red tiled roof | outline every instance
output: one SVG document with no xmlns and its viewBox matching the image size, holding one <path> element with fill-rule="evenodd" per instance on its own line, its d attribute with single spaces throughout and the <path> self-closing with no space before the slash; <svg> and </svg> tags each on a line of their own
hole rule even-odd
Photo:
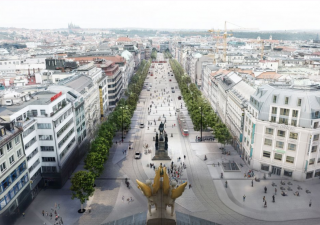
<svg viewBox="0 0 320 225">
<path fill-rule="evenodd" d="M 119 37 L 117 40 L 117 42 L 131 42 L 132 40 L 130 38 L 126 37 Z"/>
<path fill-rule="evenodd" d="M 264 72 L 262 73 L 255 78 L 259 79 L 278 79 L 283 75 L 278 74 L 275 72 Z"/>
</svg>

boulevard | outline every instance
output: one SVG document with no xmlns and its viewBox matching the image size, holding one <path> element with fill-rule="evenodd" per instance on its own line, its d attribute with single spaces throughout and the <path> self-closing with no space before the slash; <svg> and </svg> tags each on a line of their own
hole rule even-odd
<svg viewBox="0 0 320 225">
<path fill-rule="evenodd" d="M 182 215 L 187 215 L 219 224 L 277 224 L 281 225 L 298 224 L 319 224 L 320 207 L 319 186 L 319 181 L 303 182 L 291 181 L 293 191 L 288 192 L 288 196 L 281 196 L 280 183 L 283 179 L 286 189 L 289 180 L 276 176 L 268 177 L 264 181 L 261 171 L 254 171 L 256 176 L 260 178 L 260 182 L 253 181 L 253 188 L 251 178 L 243 177 L 250 169 L 235 150 L 227 144 L 226 149 L 231 155 L 223 155 L 220 149 L 221 145 L 215 141 L 196 142 L 196 136 L 200 135 L 200 131 L 195 131 L 183 99 L 177 100 L 181 95 L 176 78 L 172 76 L 169 59 L 166 63 L 158 63 L 151 69 L 139 98 L 139 102 L 131 121 L 131 128 L 125 136 L 123 143 L 119 143 L 121 139 L 121 131 L 117 133 L 102 175 L 96 179 L 96 189 L 93 197 L 85 204 L 85 208 L 91 211 L 83 214 L 76 213 L 81 206 L 77 199 L 71 201 L 70 180 L 60 190 L 42 190 L 26 211 L 24 218 L 19 218 L 15 224 L 19 225 L 54 224 L 53 220 L 41 214 L 42 210 L 49 211 L 55 207 L 55 203 L 60 204 L 60 209 L 55 209 L 62 218 L 65 224 L 109 224 L 113 221 L 125 222 L 131 216 L 136 215 L 137 222 L 141 216 L 142 223 L 147 211 L 147 201 L 137 186 L 135 180 L 145 181 L 154 177 L 154 170 L 148 166 L 151 162 L 157 168 L 161 163 L 168 166 L 172 161 L 177 165 L 185 162 L 186 168 L 178 179 L 179 183 L 186 182 L 190 185 L 176 202 L 175 210 L 180 221 L 190 222 L 190 218 Z M 161 122 L 165 124 L 165 130 L 168 135 L 168 150 L 171 160 L 165 161 L 152 161 L 155 151 L 155 143 L 153 139 Z M 188 128 L 189 136 L 185 137 L 181 134 L 177 119 L 177 109 L 185 115 Z M 223 162 L 234 162 L 240 165 L 240 171 L 234 172 L 225 172 L 222 167 Z M 303 188 L 299 197 L 293 195 L 299 185 Z M 272 197 L 275 193 L 273 183 L 277 184 L 278 192 L 275 196 L 275 203 L 272 202 Z M 157 53 L 157 61 L 165 61 L 163 54 Z M 268 208 L 263 207 L 263 195 L 267 198 Z M 203 131 L 203 136 L 212 136 L 211 131 Z M 135 152 L 141 152 L 141 159 L 135 159 Z M 84 164 L 82 161 L 75 172 L 83 169 Z M 130 184 L 130 189 L 124 184 L 127 177 Z M 310 194 L 305 193 L 306 189 L 311 190 Z M 264 186 L 268 189 L 267 193 L 264 192 Z M 312 198 L 312 207 L 308 206 Z M 224 187 L 227 180 L 228 188 Z M 223 172 L 223 179 L 219 176 Z M 243 195 L 247 196 L 243 202 Z M 131 202 L 126 200 L 133 198 Z"/>
</svg>

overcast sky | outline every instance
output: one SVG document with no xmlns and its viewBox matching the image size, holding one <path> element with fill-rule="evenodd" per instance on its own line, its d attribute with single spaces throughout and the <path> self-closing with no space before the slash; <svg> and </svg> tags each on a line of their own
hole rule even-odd
<svg viewBox="0 0 320 225">
<path fill-rule="evenodd" d="M 110 0 L 100 1 L 63 0 L 49 1 L 45 0 L 39 1 L 32 1 L 26 0 L 22 1 L 12 0 L 8 1 L 0 0 L 0 27 L 39 28 L 53 29 L 56 28 L 67 28 L 67 24 L 72 22 L 83 28 L 125 28 L 129 27 L 142 28 L 196 29 L 222 29 L 224 25 L 224 21 L 229 21 L 242 27 L 251 28 L 258 28 L 262 30 L 320 29 L 320 19 L 319 13 L 320 5 L 320 1 L 289 1 L 285 0 L 271 1 L 219 1 L 215 0 L 207 1 L 178 1 L 174 0 L 168 1 L 157 1 L 153 0 L 145 1 L 124 1 L 118 0 L 114 1 Z M 229 25 L 231 29 L 237 26 Z"/>
</svg>

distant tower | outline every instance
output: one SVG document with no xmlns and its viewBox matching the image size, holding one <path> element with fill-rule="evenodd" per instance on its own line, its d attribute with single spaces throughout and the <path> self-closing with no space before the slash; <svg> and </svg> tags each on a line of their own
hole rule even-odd
<svg viewBox="0 0 320 225">
<path fill-rule="evenodd" d="M 259 42 L 261 40 L 260 36 L 258 36 L 257 39 Z"/>
<path fill-rule="evenodd" d="M 272 40 L 272 35 L 270 35 L 269 40 Z"/>
</svg>

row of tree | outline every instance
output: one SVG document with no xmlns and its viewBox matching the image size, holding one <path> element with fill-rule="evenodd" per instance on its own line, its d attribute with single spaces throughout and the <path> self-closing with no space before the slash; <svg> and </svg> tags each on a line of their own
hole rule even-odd
<svg viewBox="0 0 320 225">
<path fill-rule="evenodd" d="M 172 59 L 172 55 L 170 51 L 168 50 L 170 49 L 166 49 L 164 52 L 164 56 L 166 59 L 170 58 L 168 59 Z"/>
<path fill-rule="evenodd" d="M 201 126 L 201 116 L 202 118 L 202 128 L 205 129 L 211 127 L 214 131 L 215 136 L 218 140 L 218 142 L 224 145 L 228 143 L 232 138 L 225 124 L 221 122 L 219 118 L 213 110 L 209 102 L 203 97 L 201 92 L 194 83 L 191 83 L 190 77 L 184 71 L 180 64 L 174 59 L 170 59 L 170 64 L 182 94 L 184 100 L 188 109 L 189 114 L 192 120 L 195 130 L 200 130 Z"/>
<path fill-rule="evenodd" d="M 143 87 L 144 80 L 147 76 L 150 65 L 150 61 L 143 60 L 135 75 L 131 79 L 128 89 L 125 94 L 127 99 L 121 99 L 118 103 L 114 110 L 109 116 L 107 121 L 101 124 L 98 130 L 97 137 L 91 142 L 90 149 L 85 159 L 85 164 L 84 168 L 88 171 L 80 171 L 75 173 L 71 180 L 72 199 L 76 198 L 80 200 L 81 204 L 81 208 L 78 212 L 83 212 L 83 205 L 88 198 L 94 194 L 94 184 L 95 178 L 99 177 L 103 171 L 105 162 L 108 158 L 109 154 L 109 150 L 112 146 L 115 133 L 124 127 L 124 130 L 129 130 L 132 116 L 137 105 L 139 95 Z"/>
<path fill-rule="evenodd" d="M 157 50 L 154 48 L 153 47 L 151 54 L 151 59 L 154 60 L 157 58 Z"/>
</svg>

